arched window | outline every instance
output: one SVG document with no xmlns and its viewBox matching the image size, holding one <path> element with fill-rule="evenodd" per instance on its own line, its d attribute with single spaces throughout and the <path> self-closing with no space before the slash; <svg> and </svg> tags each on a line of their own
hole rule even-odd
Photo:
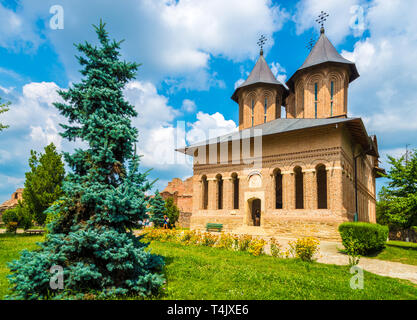
<svg viewBox="0 0 417 320">
<path fill-rule="evenodd" d="M 315 93 L 314 101 L 315 113 L 315 117 L 317 120 L 318 106 L 318 85 L 317 81 L 314 85 L 314 95 Z"/>
<path fill-rule="evenodd" d="M 252 97 L 251 108 L 251 118 L 252 128 L 254 125 L 254 114 L 255 102 L 253 98 Z"/>
<path fill-rule="evenodd" d="M 217 209 L 221 210 L 222 208 L 223 210 L 223 180 L 221 175 L 220 174 L 216 176 L 217 182 Z"/>
<path fill-rule="evenodd" d="M 232 174 L 233 190 L 233 208 L 235 209 L 239 209 L 239 179 L 236 173 L 234 173 Z"/>
<path fill-rule="evenodd" d="M 264 124 L 267 120 L 267 111 L 268 103 L 268 99 L 269 98 L 265 97 L 264 106 Z"/>
<path fill-rule="evenodd" d="M 303 175 L 302 171 L 300 167 L 296 167 L 295 169 L 294 167 L 294 172 L 295 192 L 295 208 L 298 209 L 304 209 L 304 199 L 303 180 Z"/>
<path fill-rule="evenodd" d="M 327 209 L 327 174 L 326 167 L 323 165 L 318 165 L 316 168 L 317 188 L 317 197 L 318 209 Z"/>
<path fill-rule="evenodd" d="M 330 115 L 332 118 L 333 114 L 334 98 L 334 81 L 331 81 L 330 96 Z"/>
<path fill-rule="evenodd" d="M 282 183 L 282 177 L 281 170 L 277 169 L 279 170 L 275 170 L 274 174 L 275 190 L 275 208 L 278 209 L 282 209 L 283 207 L 283 199 L 282 194 L 283 196 Z"/>
<path fill-rule="evenodd" d="M 206 176 L 203 176 L 201 181 L 202 183 L 202 209 L 205 210 L 208 208 L 208 181 Z"/>
</svg>

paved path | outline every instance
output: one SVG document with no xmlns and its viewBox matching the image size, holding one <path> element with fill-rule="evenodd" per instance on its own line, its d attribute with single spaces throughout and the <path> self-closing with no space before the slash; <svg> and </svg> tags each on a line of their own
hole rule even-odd
<svg viewBox="0 0 417 320">
<path fill-rule="evenodd" d="M 365 270 L 372 273 L 384 276 L 409 280 L 412 282 L 417 284 L 417 266 L 413 265 L 401 264 L 403 263 L 361 257 L 360 259 L 359 266 Z M 319 258 L 316 260 L 321 263 L 340 265 L 349 265 L 349 257 L 343 253 L 339 252 L 338 248 L 343 248 L 343 246 L 340 242 L 320 241 L 320 247 Z M 275 237 L 280 244 L 286 249 L 288 246 L 288 242 L 295 239 Z"/>
</svg>

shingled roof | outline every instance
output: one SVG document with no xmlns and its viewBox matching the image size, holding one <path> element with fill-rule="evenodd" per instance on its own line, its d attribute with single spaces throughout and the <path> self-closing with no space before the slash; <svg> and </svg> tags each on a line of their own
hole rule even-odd
<svg viewBox="0 0 417 320">
<path fill-rule="evenodd" d="M 262 50 L 259 58 L 249 76 L 241 85 L 237 87 L 231 98 L 236 102 L 238 102 L 238 91 L 242 88 L 250 86 L 256 84 L 269 84 L 273 85 L 280 86 L 286 91 L 288 90 L 285 87 L 281 82 L 276 79 L 269 67 L 263 55 Z"/>
<path fill-rule="evenodd" d="M 189 155 L 193 155 L 194 150 L 201 146 L 227 142 L 227 141 L 231 141 L 251 138 L 258 135 L 257 130 L 261 130 L 261 135 L 265 136 L 290 132 L 312 128 L 345 123 L 353 136 L 362 146 L 367 153 L 378 157 L 377 147 L 367 133 L 361 118 L 325 118 L 321 119 L 299 118 L 279 118 L 260 125 L 256 126 L 204 141 L 177 150 L 175 150 Z"/>
<path fill-rule="evenodd" d="M 320 37 L 311 51 L 307 58 L 303 64 L 286 83 L 288 87 L 293 88 L 294 82 L 294 77 L 303 70 L 322 64 L 327 63 L 334 63 L 348 65 L 350 70 L 350 77 L 349 81 L 351 82 L 360 76 L 354 63 L 342 57 L 337 51 L 325 34 L 324 30 L 322 27 Z"/>
</svg>

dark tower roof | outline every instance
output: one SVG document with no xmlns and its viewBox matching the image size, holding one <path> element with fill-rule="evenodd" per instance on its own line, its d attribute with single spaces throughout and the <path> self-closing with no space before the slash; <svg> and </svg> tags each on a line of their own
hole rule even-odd
<svg viewBox="0 0 417 320">
<path fill-rule="evenodd" d="M 284 90 L 285 93 L 287 90 L 283 84 L 275 78 L 266 61 L 263 55 L 263 50 L 261 50 L 259 58 L 249 76 L 244 83 L 237 87 L 231 98 L 236 102 L 238 102 L 238 91 L 242 88 L 257 84 L 269 84 L 277 86 L 281 86 Z"/>
<path fill-rule="evenodd" d="M 293 88 L 294 82 L 294 77 L 303 70 L 308 69 L 308 68 L 326 63 L 332 63 L 348 65 L 350 70 L 350 76 L 349 81 L 351 82 L 360 76 L 354 63 L 342 57 L 331 43 L 325 34 L 324 29 L 325 28 L 321 28 L 321 32 L 320 37 L 308 56 L 304 63 L 293 75 L 286 83 L 289 88 Z"/>
</svg>

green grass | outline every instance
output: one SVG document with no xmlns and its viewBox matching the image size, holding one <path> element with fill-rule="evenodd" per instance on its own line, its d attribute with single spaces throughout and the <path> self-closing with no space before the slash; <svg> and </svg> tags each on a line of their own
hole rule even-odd
<svg viewBox="0 0 417 320">
<path fill-rule="evenodd" d="M 233 252 L 217 248 L 185 246 L 169 243 L 153 242 L 150 247 L 153 252 L 165 256 L 166 262 L 165 272 L 167 281 L 163 295 L 158 299 L 309 299 L 417 299 L 417 286 L 407 281 L 378 276 L 365 271 L 364 290 L 352 290 L 349 285 L 351 276 L 348 267 L 314 263 L 310 264 L 291 259 L 282 260 L 267 256 L 254 257 L 244 252 Z M 7 235 L 0 235 L 0 300 L 7 292 L 7 273 L 6 262 L 19 257 L 19 252 L 24 248 L 32 249 L 36 248 L 36 242 L 42 241 L 43 236 Z"/>
<path fill-rule="evenodd" d="M 413 265 L 417 265 L 417 243 L 404 242 L 400 241 L 388 241 L 385 249 L 376 255 L 372 257 L 377 259 L 390 261 Z"/>
<path fill-rule="evenodd" d="M 350 285 L 351 274 L 348 267 L 315 263 L 311 264 L 291 259 L 277 259 L 270 256 L 255 257 L 243 252 L 232 252 L 216 248 L 202 247 L 187 247 L 171 243 L 152 242 L 151 246 L 152 251 L 166 257 L 167 265 L 165 270 L 167 278 L 166 293 L 162 298 L 167 299 L 287 299 L 417 299 L 417 286 L 408 281 L 378 276 L 365 271 L 364 290 L 351 290 Z"/>
<path fill-rule="evenodd" d="M 7 267 L 7 263 L 15 259 L 19 258 L 19 252 L 24 249 L 32 250 L 37 247 L 36 242 L 40 242 L 44 240 L 44 236 L 39 236 L 19 234 L 16 235 L 12 234 L 0 234 L 0 299 L 4 299 L 4 296 L 8 294 L 8 281 L 5 275 L 9 274 L 9 270 Z"/>
</svg>

